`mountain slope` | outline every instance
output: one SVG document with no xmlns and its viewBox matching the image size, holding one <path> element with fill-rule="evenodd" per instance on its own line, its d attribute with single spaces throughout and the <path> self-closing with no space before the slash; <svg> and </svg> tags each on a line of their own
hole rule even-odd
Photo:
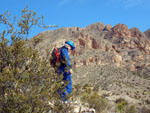
<svg viewBox="0 0 150 113">
<path fill-rule="evenodd" d="M 100 91 L 105 90 L 111 92 L 111 95 L 108 95 L 108 99 L 112 100 L 112 97 L 117 96 L 127 96 L 129 101 L 131 101 L 131 103 L 135 103 L 139 105 L 150 105 L 150 44 L 148 32 L 143 33 L 137 28 L 128 29 L 126 25 L 122 24 L 118 24 L 113 27 L 110 25 L 106 25 L 106 26 L 102 23 L 95 23 L 84 28 L 75 27 L 65 28 L 58 29 L 54 31 L 46 31 L 39 34 L 32 39 L 29 40 L 29 42 L 32 46 L 33 39 L 41 38 L 42 40 L 36 45 L 36 49 L 41 53 L 41 57 L 45 55 L 45 49 L 48 49 L 49 53 L 54 47 L 61 47 L 66 40 L 71 40 L 75 42 L 76 50 L 72 53 L 71 60 L 73 67 L 74 72 L 72 76 L 73 80 L 73 84 L 86 84 L 84 83 L 92 84 L 96 89 Z"/>
</svg>

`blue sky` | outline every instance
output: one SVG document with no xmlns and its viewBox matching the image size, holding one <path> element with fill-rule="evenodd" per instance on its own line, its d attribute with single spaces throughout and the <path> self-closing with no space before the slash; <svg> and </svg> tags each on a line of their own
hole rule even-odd
<svg viewBox="0 0 150 113">
<path fill-rule="evenodd" d="M 74 26 L 81 27 L 85 27 L 91 24 L 98 22 L 104 23 L 105 25 L 109 24 L 113 26 L 120 23 L 122 24 L 126 24 L 129 28 L 135 27 L 139 28 L 143 32 L 150 28 L 150 0 L 0 0 L 0 14 L 1 14 L 8 10 L 12 15 L 19 15 L 21 14 L 21 10 L 26 7 L 27 4 L 29 8 L 29 9 L 34 10 L 39 16 L 42 15 L 44 16 L 44 20 L 47 25 L 57 25 L 60 27 L 56 28 L 50 28 L 46 30 L 52 30 L 64 27 L 70 27 Z M 32 31 L 30 37 L 31 37 L 38 34 L 41 30 L 34 28 L 36 29 L 32 29 Z"/>
</svg>

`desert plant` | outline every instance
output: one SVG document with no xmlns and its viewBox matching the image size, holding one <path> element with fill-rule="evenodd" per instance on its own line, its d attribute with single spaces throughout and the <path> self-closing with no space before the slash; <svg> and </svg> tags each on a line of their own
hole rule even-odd
<svg viewBox="0 0 150 113">
<path fill-rule="evenodd" d="M 95 109 L 97 113 L 100 113 L 105 110 L 107 106 L 107 102 L 103 97 L 98 94 L 99 93 L 94 91 L 90 88 L 86 88 L 85 92 L 84 90 L 81 96 L 81 100 L 85 103 L 89 103 L 88 104 L 90 108 L 94 108 Z"/>
<path fill-rule="evenodd" d="M 23 13 L 22 17 L 17 20 L 18 24 L 16 24 L 14 20 L 12 24 L 10 21 L 10 16 L 8 12 L 5 13 L 0 15 L 0 25 L 4 28 L 0 34 L 0 112 L 3 113 L 29 113 L 33 112 L 35 113 L 39 112 L 40 113 L 47 112 L 51 110 L 59 112 L 60 109 L 56 110 L 58 106 L 59 108 L 64 108 L 63 111 L 70 109 L 70 107 L 65 107 L 64 103 L 60 103 L 59 106 L 55 104 L 59 99 L 60 101 L 60 95 L 56 94 L 58 89 L 63 89 L 61 82 L 62 81 L 62 77 L 56 75 L 50 65 L 48 59 L 49 55 L 48 51 L 45 57 L 41 58 L 39 52 L 35 49 L 34 49 L 36 45 L 40 40 L 34 40 L 34 42 L 33 46 L 28 46 L 28 41 L 24 40 L 28 36 L 29 32 L 33 25 L 38 25 L 40 18 L 36 18 L 36 13 L 27 9 L 23 9 L 22 12 Z M 11 39 L 11 43 L 8 44 L 9 40 L 8 39 L 9 36 Z M 48 103 L 53 103 L 53 106 L 52 104 Z"/>
<path fill-rule="evenodd" d="M 116 112 L 121 113 L 136 113 L 135 108 L 135 106 L 133 105 L 129 105 L 129 103 L 125 100 L 121 98 L 117 99 L 119 100 L 116 100 Z"/>
</svg>

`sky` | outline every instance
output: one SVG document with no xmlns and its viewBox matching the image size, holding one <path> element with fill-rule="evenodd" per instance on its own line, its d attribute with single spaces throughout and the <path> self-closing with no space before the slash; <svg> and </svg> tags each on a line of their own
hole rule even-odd
<svg viewBox="0 0 150 113">
<path fill-rule="evenodd" d="M 17 16 L 21 15 L 21 10 L 25 8 L 27 4 L 29 9 L 35 11 L 39 17 L 40 16 L 43 15 L 44 17 L 44 23 L 48 25 L 56 25 L 60 26 L 56 28 L 52 28 L 41 30 L 37 28 L 33 29 L 32 30 L 30 36 L 31 37 L 36 35 L 42 31 L 60 29 L 58 28 L 66 27 L 70 27 L 74 26 L 82 28 L 94 23 L 99 22 L 103 23 L 105 25 L 109 24 L 113 26 L 117 24 L 126 24 L 129 28 L 136 27 L 140 29 L 143 32 L 149 29 L 150 29 L 150 0 L 0 0 L 0 14 L 2 14 L 7 11 L 9 11 L 10 12 L 12 16 L 17 15 Z"/>
</svg>

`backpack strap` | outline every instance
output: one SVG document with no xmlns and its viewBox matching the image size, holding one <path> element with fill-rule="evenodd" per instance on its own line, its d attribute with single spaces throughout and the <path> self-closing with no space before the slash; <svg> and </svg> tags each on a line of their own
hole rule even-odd
<svg viewBox="0 0 150 113">
<path fill-rule="evenodd" d="M 59 54 L 60 56 L 58 49 L 59 48 L 55 48 L 56 52 L 55 50 L 56 62 L 59 62 Z"/>
</svg>

